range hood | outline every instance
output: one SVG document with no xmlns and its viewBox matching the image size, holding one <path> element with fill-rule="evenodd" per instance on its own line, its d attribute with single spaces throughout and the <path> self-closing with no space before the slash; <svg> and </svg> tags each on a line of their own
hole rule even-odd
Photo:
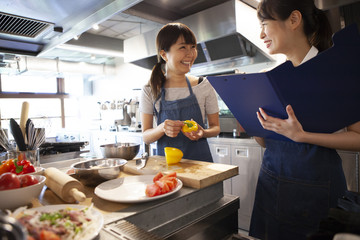
<svg viewBox="0 0 360 240">
<path fill-rule="evenodd" d="M 106 20 L 116 13 L 124 11 L 142 1 L 140 0 L 79 0 L 75 1 L 71 0 L 52 1 L 44 0 L 38 0 L 35 5 L 33 1 L 1 0 L 0 19 L 0 47 L 2 53 L 23 55 L 28 56 L 46 57 L 47 52 L 81 34 L 88 30 L 95 24 L 102 22 Z"/>
<path fill-rule="evenodd" d="M 183 23 L 190 27 L 196 36 L 198 41 L 198 57 L 192 68 L 192 74 L 223 74 L 239 70 L 245 72 L 244 67 L 262 64 L 261 68 L 276 63 L 277 58 L 267 54 L 264 44 L 259 38 L 260 30 L 255 8 L 250 6 L 239 0 L 232 0 L 176 21 Z M 149 32 L 124 40 L 124 60 L 142 67 L 150 69 L 157 63 L 157 57 L 155 40 L 160 27 Z M 253 70 L 258 71 L 259 69 Z"/>
<path fill-rule="evenodd" d="M 196 36 L 198 41 L 198 50 L 199 56 L 192 68 L 191 73 L 198 75 L 204 74 L 208 75 L 235 72 L 238 70 L 241 72 L 256 72 L 262 69 L 273 67 L 285 60 L 285 55 L 269 55 L 262 40 L 259 38 L 260 31 L 259 20 L 257 19 L 256 8 L 258 4 L 255 0 L 231 0 L 226 2 L 173 22 L 181 22 L 187 25 L 192 29 Z M 125 62 L 132 63 L 145 68 L 150 69 L 157 63 L 155 42 L 156 36 L 160 28 L 157 28 L 149 32 L 124 40 L 124 58 Z M 340 15 L 340 7 L 352 8 L 358 6 L 359 0 L 314 0 L 317 7 L 327 12 L 329 19 L 334 31 L 336 31 L 343 27 L 342 18 Z"/>
</svg>

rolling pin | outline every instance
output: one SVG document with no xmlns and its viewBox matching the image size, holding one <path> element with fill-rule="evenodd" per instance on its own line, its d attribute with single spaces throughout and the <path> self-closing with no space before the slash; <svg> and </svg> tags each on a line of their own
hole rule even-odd
<svg viewBox="0 0 360 240">
<path fill-rule="evenodd" d="M 22 108 L 21 112 L 20 123 L 19 125 L 24 139 L 26 144 L 26 133 L 25 128 L 28 117 L 29 109 L 29 103 L 25 101 L 22 104 Z"/>
<path fill-rule="evenodd" d="M 77 201 L 81 202 L 86 200 L 85 194 L 83 193 L 84 189 L 83 185 L 79 181 L 63 172 L 58 169 L 53 167 L 48 167 L 50 168 L 45 169 L 45 173 L 46 179 L 45 184 L 59 197 L 66 202 L 71 203 Z"/>
</svg>

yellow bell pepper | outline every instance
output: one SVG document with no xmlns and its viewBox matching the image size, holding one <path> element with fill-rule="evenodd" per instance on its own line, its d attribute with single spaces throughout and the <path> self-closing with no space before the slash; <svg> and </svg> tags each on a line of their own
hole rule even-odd
<svg viewBox="0 0 360 240">
<path fill-rule="evenodd" d="M 184 122 L 184 126 L 182 127 L 182 131 L 184 132 L 188 132 L 197 131 L 198 129 L 198 125 L 195 121 L 189 120 L 185 120 Z"/>
</svg>

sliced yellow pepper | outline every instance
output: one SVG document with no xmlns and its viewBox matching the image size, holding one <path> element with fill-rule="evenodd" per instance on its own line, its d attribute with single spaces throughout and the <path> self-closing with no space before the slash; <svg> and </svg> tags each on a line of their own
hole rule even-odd
<svg viewBox="0 0 360 240">
<path fill-rule="evenodd" d="M 184 132 L 188 132 L 197 131 L 198 129 L 198 125 L 195 121 L 189 120 L 185 120 L 184 122 L 184 126 L 182 127 L 182 131 Z"/>
</svg>

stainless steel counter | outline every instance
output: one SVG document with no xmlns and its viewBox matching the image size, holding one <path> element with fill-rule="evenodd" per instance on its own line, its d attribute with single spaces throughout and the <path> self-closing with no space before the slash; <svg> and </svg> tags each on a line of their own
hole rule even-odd
<svg viewBox="0 0 360 240">
<path fill-rule="evenodd" d="M 93 203 L 95 208 L 102 212 L 104 216 L 104 226 L 97 239 L 129 239 L 217 239 L 223 239 L 232 234 L 237 232 L 237 211 L 239 207 L 239 197 L 228 195 L 224 195 L 222 182 L 218 183 L 202 189 L 196 189 L 185 187 L 175 194 L 165 198 L 144 203 L 128 204 L 115 203 L 100 199 L 93 192 L 93 188 L 89 187 L 85 187 L 85 191 L 87 198 L 87 204 Z M 84 160 L 81 158 L 42 164 L 42 167 L 55 167 L 66 172 L 69 168 L 71 164 Z M 62 200 L 47 190 L 48 195 L 45 193 L 40 201 L 42 205 L 53 204 L 63 204 Z M 125 178 L 127 173 L 122 173 Z"/>
</svg>

